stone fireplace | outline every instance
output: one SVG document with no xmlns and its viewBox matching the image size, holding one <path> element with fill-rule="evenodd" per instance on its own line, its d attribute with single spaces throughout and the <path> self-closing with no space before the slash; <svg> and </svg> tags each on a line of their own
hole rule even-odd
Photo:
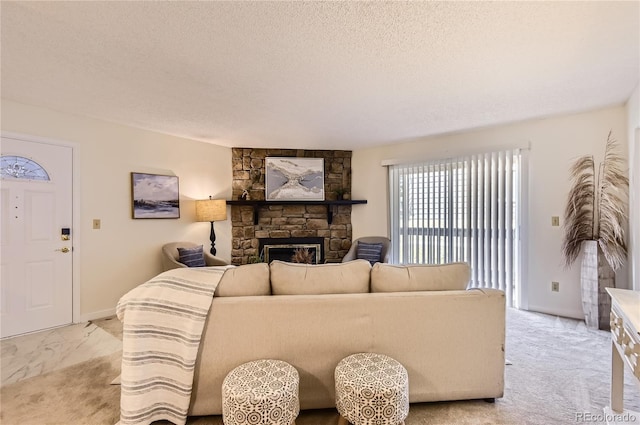
<svg viewBox="0 0 640 425">
<path fill-rule="evenodd" d="M 232 234 L 231 264 L 240 265 L 264 260 L 264 245 L 316 244 L 320 245 L 320 262 L 339 262 L 351 246 L 352 235 L 351 218 L 352 205 L 344 204 L 326 205 L 311 201 L 307 204 L 300 202 L 293 204 L 261 203 L 253 206 L 249 201 L 265 201 L 265 157 L 293 157 L 324 158 L 324 180 L 325 200 L 338 200 L 336 191 L 343 190 L 346 194 L 351 194 L 351 151 L 232 148 L 233 184 L 233 201 L 241 199 L 243 192 L 248 193 L 248 203 L 236 202 L 231 206 Z"/>
</svg>

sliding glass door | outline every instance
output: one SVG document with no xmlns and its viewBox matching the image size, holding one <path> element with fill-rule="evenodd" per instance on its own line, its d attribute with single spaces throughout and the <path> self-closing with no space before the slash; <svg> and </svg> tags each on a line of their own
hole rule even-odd
<svg viewBox="0 0 640 425">
<path fill-rule="evenodd" d="M 392 262 L 406 264 L 440 264 L 459 261 L 468 262 L 471 266 L 471 287 L 502 289 L 506 292 L 508 305 L 513 305 L 519 285 L 521 273 L 520 266 L 521 251 L 520 244 L 521 215 L 522 157 L 520 150 L 505 150 L 494 152 L 409 164 L 398 164 L 389 166 L 391 232 L 392 246 Z"/>
</svg>

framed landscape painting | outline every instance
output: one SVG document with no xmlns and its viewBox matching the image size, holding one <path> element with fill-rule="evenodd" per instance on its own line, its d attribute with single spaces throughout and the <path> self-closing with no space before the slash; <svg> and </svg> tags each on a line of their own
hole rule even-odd
<svg viewBox="0 0 640 425">
<path fill-rule="evenodd" d="M 131 172 L 132 196 L 132 214 L 134 219 L 175 218 L 180 218 L 179 201 L 179 184 L 177 176 L 162 175 L 139 173 Z"/>
<path fill-rule="evenodd" d="M 266 174 L 265 195 L 266 201 L 273 200 L 288 200 L 292 201 L 307 200 L 324 200 L 324 158 L 273 157 L 266 157 L 265 162 Z"/>
</svg>

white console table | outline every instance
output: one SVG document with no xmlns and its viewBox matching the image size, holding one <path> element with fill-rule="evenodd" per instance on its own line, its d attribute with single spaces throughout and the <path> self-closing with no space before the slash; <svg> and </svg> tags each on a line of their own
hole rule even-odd
<svg viewBox="0 0 640 425">
<path fill-rule="evenodd" d="M 620 423 L 631 424 L 640 424 L 640 413 L 627 410 L 624 410 L 623 401 L 624 373 L 624 364 L 626 363 L 634 377 L 640 381 L 640 292 L 636 291 L 613 288 L 605 288 L 611 297 L 611 315 L 612 357 L 610 406 L 604 409 L 608 424 L 612 425 Z"/>
</svg>

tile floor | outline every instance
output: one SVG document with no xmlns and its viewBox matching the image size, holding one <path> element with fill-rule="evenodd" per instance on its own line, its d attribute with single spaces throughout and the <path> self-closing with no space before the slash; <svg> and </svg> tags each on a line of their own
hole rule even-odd
<svg viewBox="0 0 640 425">
<path fill-rule="evenodd" d="M 108 355 L 122 349 L 122 341 L 90 322 L 87 322 L 0 340 L 1 355 L 0 359 L 1 373 L 1 386 L 70 366 L 97 357 Z"/>
</svg>

